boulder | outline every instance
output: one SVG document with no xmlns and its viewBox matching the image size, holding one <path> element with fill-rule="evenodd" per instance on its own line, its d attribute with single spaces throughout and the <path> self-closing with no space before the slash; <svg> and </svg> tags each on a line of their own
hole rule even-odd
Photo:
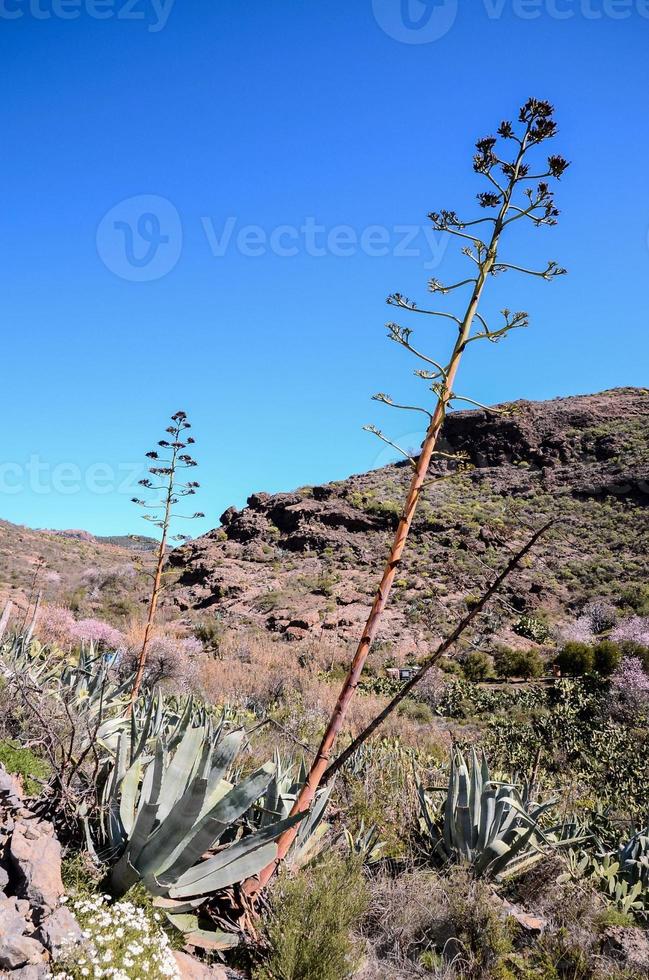
<svg viewBox="0 0 649 980">
<path fill-rule="evenodd" d="M 181 978 L 181 980 L 227 980 L 228 976 L 226 970 L 218 966 L 209 966 L 203 963 L 186 953 L 179 951 L 174 951 L 173 955 Z"/>
<path fill-rule="evenodd" d="M 10 935 L 0 939 L 0 968 L 12 970 L 31 964 L 43 963 L 46 956 L 46 952 L 42 944 L 35 939 L 22 935 Z"/>
<path fill-rule="evenodd" d="M 39 933 L 42 942 L 49 950 L 53 959 L 57 960 L 69 952 L 70 948 L 82 942 L 82 932 L 80 927 L 73 915 L 65 906 L 61 906 L 49 915 L 44 918 L 40 925 Z"/>
<path fill-rule="evenodd" d="M 49 829 L 43 829 L 43 824 L 39 821 L 28 828 L 25 824 L 20 823 L 16 825 L 12 836 L 9 853 L 11 861 L 17 873 L 17 883 L 16 890 L 19 896 L 26 899 L 33 905 L 52 911 L 57 908 L 64 891 L 61 875 L 61 846 L 55 836 L 50 836 Z M 35 832 L 39 827 L 41 832 L 34 837 Z"/>
<path fill-rule="evenodd" d="M 0 900 L 0 944 L 10 937 L 21 936 L 27 931 L 27 923 L 23 915 L 17 907 L 15 899 L 10 897 L 5 897 Z"/>
</svg>

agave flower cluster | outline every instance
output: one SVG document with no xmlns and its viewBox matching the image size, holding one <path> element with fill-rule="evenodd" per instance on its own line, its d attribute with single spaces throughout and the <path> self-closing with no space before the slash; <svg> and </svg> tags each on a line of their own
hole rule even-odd
<svg viewBox="0 0 649 980">
<path fill-rule="evenodd" d="M 80 899 L 73 903 L 73 911 L 82 929 L 84 940 L 82 947 L 70 952 L 51 975 L 54 980 L 79 980 L 83 978 L 110 978 L 114 980 L 135 980 L 180 977 L 166 934 L 149 917 L 143 909 L 127 901 L 111 903 L 108 896 L 101 895 L 88 899 Z"/>
</svg>

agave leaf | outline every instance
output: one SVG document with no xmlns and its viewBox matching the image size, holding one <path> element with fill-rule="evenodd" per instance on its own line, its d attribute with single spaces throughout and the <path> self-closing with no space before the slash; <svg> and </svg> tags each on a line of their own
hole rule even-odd
<svg viewBox="0 0 649 980">
<path fill-rule="evenodd" d="M 187 872 L 220 837 L 224 830 L 245 813 L 264 791 L 275 769 L 268 764 L 236 786 L 203 817 L 183 836 L 176 833 L 175 838 L 176 845 L 170 854 L 162 854 L 155 873 L 161 883 L 168 884 Z M 154 834 L 151 840 L 152 854 L 158 850 Z"/>
<path fill-rule="evenodd" d="M 136 759 L 130 766 L 121 782 L 119 788 L 121 795 L 119 810 L 120 819 L 125 833 L 128 837 L 131 833 L 136 815 L 136 798 L 142 772 L 142 764 L 140 759 Z"/>
<path fill-rule="evenodd" d="M 257 873 L 276 856 L 276 839 L 287 829 L 293 826 L 305 817 L 306 813 L 302 812 L 272 826 L 262 829 L 230 846 L 225 848 L 212 857 L 189 869 L 168 889 L 171 898 L 181 898 L 199 895 L 218 890 Z"/>
<path fill-rule="evenodd" d="M 238 935 L 221 931 L 199 929 L 192 932 L 185 934 L 186 944 L 210 951 L 222 951 L 233 948 L 238 945 L 239 939 Z"/>
</svg>

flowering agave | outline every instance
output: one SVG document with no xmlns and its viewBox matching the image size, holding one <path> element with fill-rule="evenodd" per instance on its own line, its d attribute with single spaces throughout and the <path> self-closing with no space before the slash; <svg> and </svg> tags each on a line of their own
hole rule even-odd
<svg viewBox="0 0 649 980">
<path fill-rule="evenodd" d="M 460 750 L 454 750 L 443 812 L 443 830 L 440 836 L 437 824 L 437 814 L 420 782 L 418 786 L 423 826 L 434 840 L 433 852 L 441 852 L 447 859 L 466 862 L 478 874 L 501 880 L 526 870 L 542 858 L 549 847 L 568 847 L 581 838 L 569 837 L 567 825 L 561 825 L 544 831 L 539 819 L 555 805 L 556 799 L 540 804 L 531 801 L 529 784 L 520 789 L 513 783 L 492 780 L 484 753 L 480 760 L 473 749 L 469 766 Z"/>
</svg>

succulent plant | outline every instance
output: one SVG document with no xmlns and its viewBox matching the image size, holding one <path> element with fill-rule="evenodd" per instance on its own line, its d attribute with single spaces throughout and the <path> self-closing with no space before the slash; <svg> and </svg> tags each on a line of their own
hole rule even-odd
<svg viewBox="0 0 649 980">
<path fill-rule="evenodd" d="M 649 826 L 643 830 L 637 832 L 625 843 L 621 843 L 615 851 L 604 852 L 600 846 L 597 854 L 593 855 L 586 851 L 578 851 L 570 850 L 568 854 L 568 871 L 560 876 L 559 880 L 584 877 L 594 879 L 600 886 L 611 903 L 620 911 L 624 913 L 645 912 L 649 907 Z"/>
<path fill-rule="evenodd" d="M 132 732 L 119 732 L 117 750 L 105 780 L 98 852 L 112 865 L 108 877 L 108 888 L 116 895 L 123 895 L 134 883 L 142 882 L 176 927 L 186 933 L 193 944 L 219 947 L 228 940 L 200 930 L 195 911 L 209 895 L 259 872 L 275 856 L 275 839 L 287 828 L 299 822 L 306 814 L 276 819 L 270 813 L 260 827 L 242 819 L 268 790 L 276 776 L 276 767 L 270 762 L 234 785 L 227 777 L 247 735 L 243 729 L 226 731 L 222 722 L 215 725 L 204 709 L 194 710 L 190 702 L 174 727 L 160 721 L 160 708 L 149 706 L 143 725 L 132 722 Z"/>
<path fill-rule="evenodd" d="M 524 784 L 520 789 L 514 782 L 500 782 L 492 779 L 484 753 L 480 759 L 472 749 L 469 765 L 457 748 L 452 754 L 446 798 L 441 814 L 441 833 L 439 827 L 439 809 L 433 806 L 421 783 L 418 787 L 423 827 L 433 840 L 433 851 L 447 859 L 469 864 L 476 874 L 502 880 L 526 870 L 542 858 L 550 848 L 567 847 L 581 838 L 569 836 L 572 827 L 564 825 L 543 829 L 539 820 L 555 805 L 556 799 L 537 804 L 531 800 L 529 784 Z"/>
<path fill-rule="evenodd" d="M 307 768 L 303 759 L 296 772 L 296 766 L 286 765 L 277 751 L 275 757 L 275 771 L 259 807 L 259 827 L 266 827 L 279 820 L 287 819 L 303 784 L 307 776 Z M 287 857 L 288 863 L 300 867 L 314 859 L 324 848 L 324 837 L 330 826 L 322 819 L 333 788 L 333 783 L 325 787 L 321 787 L 316 794 L 312 807 L 301 825 Z"/>
</svg>

